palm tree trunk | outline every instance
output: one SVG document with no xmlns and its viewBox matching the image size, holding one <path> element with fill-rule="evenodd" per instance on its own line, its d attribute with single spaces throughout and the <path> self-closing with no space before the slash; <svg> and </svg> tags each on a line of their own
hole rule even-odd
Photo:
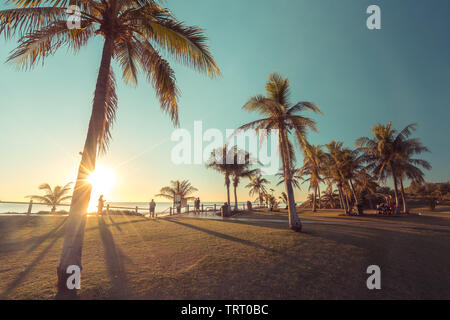
<svg viewBox="0 0 450 320">
<path fill-rule="evenodd" d="M 338 187 L 338 189 L 340 204 L 341 209 L 344 209 L 345 213 L 346 211 L 346 210 L 343 199 L 342 188 L 339 184 Z"/>
<path fill-rule="evenodd" d="M 315 212 L 317 211 L 316 206 L 316 199 L 317 187 L 315 187 L 314 190 L 313 196 L 312 211 Z"/>
<path fill-rule="evenodd" d="M 346 214 L 350 214 L 351 210 L 350 204 L 348 196 L 348 194 L 346 191 L 344 194 L 345 198 L 346 208 Z"/>
<path fill-rule="evenodd" d="M 71 202 L 68 220 L 65 229 L 65 234 L 63 247 L 57 272 L 58 280 L 57 287 L 58 291 L 57 298 L 73 298 L 77 296 L 76 290 L 70 290 L 67 286 L 67 280 L 70 274 L 67 274 L 67 268 L 72 265 L 78 266 L 81 271 L 82 267 L 81 258 L 87 210 L 90 199 L 92 187 L 86 180 L 95 168 L 96 159 L 98 148 L 98 135 L 96 125 L 99 120 L 98 116 L 104 116 L 108 83 L 110 75 L 110 67 L 113 50 L 113 39 L 107 37 L 104 44 L 102 55 L 101 63 L 98 75 L 91 116 L 87 135 L 75 185 Z"/>
<path fill-rule="evenodd" d="M 349 183 L 350 183 L 351 190 L 353 194 L 355 202 L 355 205 L 359 205 L 357 204 L 359 203 L 358 198 L 353 184 L 352 179 L 349 179 Z"/>
<path fill-rule="evenodd" d="M 321 208 L 321 198 L 320 187 L 319 185 L 317 186 L 318 192 L 318 199 L 319 197 L 318 206 L 319 211 Z"/>
<path fill-rule="evenodd" d="M 403 212 L 406 214 L 410 213 L 408 212 L 408 208 L 406 200 L 405 191 L 404 193 L 403 179 L 401 176 L 400 179 L 401 193 L 403 204 Z"/>
<path fill-rule="evenodd" d="M 233 184 L 234 190 L 235 206 L 235 211 L 239 210 L 238 209 L 237 193 L 237 186 Z"/>
<path fill-rule="evenodd" d="M 395 212 L 393 213 L 398 213 L 399 209 L 399 204 L 398 187 L 398 183 L 397 179 L 396 172 L 392 167 L 391 165 L 391 169 L 393 177 L 394 186 L 395 200 L 396 205 Z"/>
<path fill-rule="evenodd" d="M 227 201 L 229 207 L 230 205 L 230 188 L 229 184 L 226 185 L 227 193 Z"/>
<path fill-rule="evenodd" d="M 282 157 L 283 165 L 284 176 L 286 191 L 288 198 L 289 225 L 291 229 L 297 232 L 300 232 L 302 228 L 301 222 L 296 212 L 296 206 L 290 171 L 289 149 L 288 144 L 288 139 L 287 134 L 284 128 L 281 128 L 279 133 L 280 137 L 280 153 Z"/>
</svg>

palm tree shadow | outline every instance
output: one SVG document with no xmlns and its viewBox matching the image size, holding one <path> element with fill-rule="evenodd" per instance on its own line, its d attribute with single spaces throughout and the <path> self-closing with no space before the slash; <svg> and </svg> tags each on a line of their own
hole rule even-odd
<svg viewBox="0 0 450 320">
<path fill-rule="evenodd" d="M 35 241 L 33 238 L 32 240 L 33 244 L 29 248 L 27 251 L 27 253 L 31 253 L 33 251 L 44 242 L 53 235 L 66 223 L 67 217 L 65 217 L 60 224 L 59 224 L 46 234 L 36 238 Z"/>
<path fill-rule="evenodd" d="M 110 298 L 114 299 L 121 298 L 125 298 L 129 295 L 130 291 L 129 284 L 126 274 L 126 270 L 124 264 L 124 260 L 127 258 L 120 249 L 116 247 L 113 236 L 109 229 L 109 227 L 102 216 L 98 216 L 98 222 L 101 239 L 105 250 L 105 254 L 107 269 L 112 285 L 111 296 Z"/>
<path fill-rule="evenodd" d="M 108 215 L 109 219 L 111 223 L 117 230 L 121 232 L 122 231 L 119 225 L 113 220 L 111 215 Z"/>
<path fill-rule="evenodd" d="M 212 230 L 206 229 L 186 223 L 174 220 L 167 218 L 166 221 L 167 221 L 187 227 L 198 231 L 204 232 L 211 235 L 227 240 L 240 243 L 248 246 L 263 250 L 268 251 L 272 253 L 284 255 L 284 253 L 282 253 L 276 250 L 259 244 L 251 241 L 235 237 L 214 231 Z"/>
<path fill-rule="evenodd" d="M 26 277 L 30 272 L 44 257 L 51 248 L 52 248 L 59 238 L 63 236 L 64 232 L 64 228 L 60 228 L 62 224 L 58 226 L 59 230 L 54 234 L 54 238 L 41 252 L 24 270 L 20 272 L 14 281 L 10 283 L 3 293 L 0 294 L 0 299 L 3 299 L 9 295 Z M 43 240 L 39 243 L 41 243 L 45 240 Z M 50 235 L 45 238 L 47 239 Z"/>
</svg>

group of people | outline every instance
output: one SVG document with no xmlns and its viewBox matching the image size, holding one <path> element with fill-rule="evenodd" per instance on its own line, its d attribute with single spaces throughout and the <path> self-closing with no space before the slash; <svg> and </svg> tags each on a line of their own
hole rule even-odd
<svg viewBox="0 0 450 320">
<path fill-rule="evenodd" d="M 395 206 L 392 202 L 390 203 L 385 203 L 377 204 L 377 208 L 376 209 L 378 214 L 393 214 L 395 210 Z"/>
</svg>

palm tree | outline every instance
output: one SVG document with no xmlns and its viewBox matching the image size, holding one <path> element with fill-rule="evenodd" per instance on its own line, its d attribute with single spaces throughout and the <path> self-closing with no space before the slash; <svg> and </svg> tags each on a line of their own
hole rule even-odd
<svg viewBox="0 0 450 320">
<path fill-rule="evenodd" d="M 192 186 L 188 180 L 174 180 L 176 181 L 171 181 L 169 186 L 164 187 L 160 189 L 160 193 L 155 196 L 159 197 L 163 197 L 167 199 L 172 200 L 174 207 L 175 205 L 175 200 L 177 195 L 181 197 L 182 200 L 193 200 L 196 198 L 190 195 L 199 190 Z M 177 205 L 177 213 L 180 213 L 181 208 Z"/>
<path fill-rule="evenodd" d="M 398 186 L 400 180 L 401 186 L 403 183 L 403 176 L 408 176 L 414 180 L 416 178 L 420 180 L 421 173 L 417 171 L 417 165 L 427 168 L 431 168 L 428 162 L 423 160 L 411 158 L 414 155 L 429 150 L 421 144 L 418 139 L 409 139 L 409 137 L 416 128 L 416 124 L 409 124 L 399 132 L 392 128 L 391 120 L 387 125 L 377 124 L 372 129 L 374 138 L 362 137 L 356 140 L 356 145 L 361 148 L 364 154 L 364 161 L 368 163 L 367 168 L 371 170 L 380 180 L 384 181 L 389 175 L 393 179 L 396 208 L 396 212 L 400 211 Z M 403 190 L 402 192 L 404 211 L 406 214 L 407 208 L 406 201 Z"/>
<path fill-rule="evenodd" d="M 46 193 L 43 195 L 31 195 L 27 197 L 41 202 L 53 208 L 50 210 L 53 214 L 56 210 L 56 206 L 62 203 L 63 201 L 71 199 L 71 196 L 67 195 L 71 191 L 70 185 L 71 187 L 72 181 L 63 186 L 56 186 L 52 189 L 48 183 L 41 184 L 38 188 Z"/>
<path fill-rule="evenodd" d="M 235 203 L 235 210 L 238 210 L 237 189 L 238 186 L 241 178 L 249 178 L 256 175 L 260 173 L 260 169 L 250 169 L 249 167 L 251 164 L 249 160 L 250 160 L 250 156 L 247 152 L 243 152 L 245 157 L 245 161 L 243 164 L 235 163 L 232 173 L 233 187 L 234 191 Z"/>
<path fill-rule="evenodd" d="M 300 168 L 291 167 L 290 170 L 291 175 L 292 179 L 291 181 L 294 188 L 301 189 L 301 180 L 303 179 L 301 175 L 301 171 Z M 277 184 L 276 183 L 277 186 L 285 183 L 284 178 L 284 173 L 282 168 L 280 168 L 278 173 L 275 174 L 275 175 L 279 180 Z"/>
<path fill-rule="evenodd" d="M 372 198 L 376 196 L 377 190 L 379 187 L 378 183 L 376 182 L 376 178 L 372 175 L 368 173 L 366 169 L 365 168 L 361 170 L 356 174 L 355 184 L 355 188 L 361 195 L 365 192 L 366 192 L 369 203 L 370 208 L 374 210 L 374 205 L 372 199 Z"/>
<path fill-rule="evenodd" d="M 265 185 L 269 183 L 269 181 L 265 178 L 263 178 L 259 173 L 258 175 L 250 177 L 250 182 L 245 187 L 250 189 L 249 192 L 249 196 L 253 196 L 257 195 L 259 199 L 259 202 L 261 205 L 264 199 L 264 196 L 267 192 Z"/>
<path fill-rule="evenodd" d="M 336 207 L 336 203 L 338 200 L 339 196 L 336 191 L 337 190 L 333 190 L 332 186 L 329 185 L 325 190 L 323 193 L 322 197 L 322 201 L 323 199 L 325 205 L 330 208 L 333 209 Z"/>
<path fill-rule="evenodd" d="M 288 209 L 288 201 L 287 194 L 284 192 L 283 191 L 279 197 L 280 200 L 286 205 L 285 208 L 286 209 Z"/>
<path fill-rule="evenodd" d="M 276 73 L 270 74 L 266 86 L 266 96 L 258 95 L 250 98 L 243 108 L 249 111 L 255 111 L 262 115 L 263 119 L 257 120 L 241 126 L 238 130 L 254 129 L 258 132 L 261 130 L 278 130 L 279 151 L 282 161 L 286 192 L 288 196 L 289 220 L 289 225 L 292 230 L 297 231 L 301 231 L 301 223 L 296 212 L 296 206 L 292 184 L 292 169 L 295 159 L 295 155 L 293 146 L 288 136 L 292 134 L 296 137 L 301 147 L 305 149 L 307 144 L 306 135 L 306 130 L 310 129 L 317 131 L 315 122 L 312 119 L 299 115 L 305 111 L 311 111 L 321 113 L 320 108 L 315 104 L 311 102 L 299 102 L 293 105 L 289 102 L 289 93 L 290 87 L 289 80 Z M 261 136 L 265 138 L 266 134 Z"/>
<path fill-rule="evenodd" d="M 117 108 L 117 97 L 115 91 L 115 79 L 111 65 L 112 58 L 116 60 L 122 69 L 122 76 L 125 82 L 133 85 L 137 85 L 137 75 L 140 69 L 155 88 L 162 110 L 169 114 L 174 123 L 178 125 L 178 97 L 179 91 L 176 85 L 174 72 L 166 60 L 162 58 L 158 51 L 159 47 L 179 61 L 211 76 L 217 76 L 220 72 L 205 42 L 207 39 L 202 29 L 185 25 L 174 17 L 170 11 L 159 6 L 156 1 L 77 0 L 80 9 L 80 29 L 69 29 L 67 23 L 66 6 L 73 3 L 67 0 L 10 0 L 17 8 L 0 11 L 0 33 L 4 33 L 6 37 L 20 36 L 19 44 L 8 59 L 24 67 L 32 67 L 54 53 L 58 48 L 65 46 L 75 51 L 86 45 L 93 36 L 103 37 L 103 48 L 87 135 L 74 189 L 58 272 L 58 295 L 76 296 L 75 290 L 68 290 L 66 284 L 68 276 L 66 270 L 71 265 L 81 266 L 82 248 L 86 215 L 92 187 L 86 180 L 95 168 L 97 153 L 106 152 L 111 136 L 111 128 L 114 121 Z M 44 6 L 50 2 L 54 5 Z"/>
<path fill-rule="evenodd" d="M 305 150 L 306 155 L 304 159 L 304 163 L 302 169 L 301 167 L 299 176 L 307 175 L 311 176 L 304 182 L 309 181 L 309 190 L 313 190 L 313 212 L 316 212 L 316 201 L 317 193 L 319 193 L 319 207 L 320 205 L 320 190 L 319 185 L 323 180 L 321 176 L 322 168 L 325 156 L 325 154 L 321 146 L 308 145 Z"/>
<path fill-rule="evenodd" d="M 222 147 L 218 148 L 212 152 L 206 164 L 206 168 L 211 168 L 219 172 L 224 175 L 226 189 L 227 191 L 227 199 L 228 207 L 230 207 L 230 192 L 231 176 L 236 167 L 237 159 L 237 147 L 229 148 L 226 144 Z"/>
<path fill-rule="evenodd" d="M 325 155 L 325 167 L 324 171 L 326 176 L 326 179 L 333 183 L 337 185 L 341 207 L 347 215 L 350 209 L 349 204 L 347 189 L 348 189 L 348 184 L 345 178 L 345 163 L 343 160 L 343 142 L 337 142 L 333 140 L 330 143 L 326 144 L 328 151 Z"/>
<path fill-rule="evenodd" d="M 400 189 L 403 205 L 403 212 L 407 214 L 408 210 L 403 181 L 405 177 L 416 183 L 424 183 L 424 174 L 420 167 L 430 170 L 431 166 L 429 162 L 422 159 L 412 158 L 417 154 L 424 152 L 430 152 L 428 148 L 422 145 L 422 143 L 416 138 L 414 139 L 407 139 L 401 142 L 401 149 L 396 160 L 396 165 L 399 169 L 399 175 Z M 415 128 L 411 129 L 414 130 Z"/>
</svg>

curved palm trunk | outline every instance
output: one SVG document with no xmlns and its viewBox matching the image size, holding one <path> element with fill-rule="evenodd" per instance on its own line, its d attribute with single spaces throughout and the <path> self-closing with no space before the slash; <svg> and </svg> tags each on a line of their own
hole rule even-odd
<svg viewBox="0 0 450 320">
<path fill-rule="evenodd" d="M 289 155 L 288 139 L 286 132 L 283 127 L 280 131 L 280 153 L 282 157 L 283 165 L 284 178 L 285 182 L 286 191 L 288 199 L 289 225 L 291 229 L 297 232 L 300 232 L 302 228 L 301 222 L 296 212 L 296 206 L 292 184 L 290 169 Z"/>
<path fill-rule="evenodd" d="M 345 199 L 346 209 L 346 214 L 350 214 L 351 212 L 350 201 L 349 203 L 348 193 L 346 192 L 344 192 Z"/>
<path fill-rule="evenodd" d="M 341 210 L 342 208 L 345 212 L 346 214 L 346 209 L 344 203 L 342 191 L 342 187 L 339 185 L 338 184 L 338 188 L 339 198 Z"/>
<path fill-rule="evenodd" d="M 90 199 L 92 186 L 86 180 L 91 172 L 95 169 L 96 158 L 98 147 L 98 138 L 96 124 L 99 116 L 104 116 L 105 108 L 105 103 L 110 72 L 110 67 L 113 49 L 113 39 L 106 38 L 103 49 L 101 63 L 98 75 L 91 116 L 87 135 L 75 185 L 71 202 L 68 220 L 65 229 L 65 234 L 63 248 L 60 259 L 60 263 L 57 269 L 58 282 L 57 287 L 58 291 L 57 298 L 73 298 L 77 296 L 76 290 L 69 290 L 67 286 L 67 280 L 70 275 L 66 273 L 68 266 L 75 265 L 82 269 L 81 258 L 87 210 Z"/>
<path fill-rule="evenodd" d="M 405 194 L 404 189 L 403 183 L 403 179 L 401 176 L 400 178 L 401 193 L 403 204 L 403 212 L 406 214 L 408 214 L 408 208 Z"/>
<path fill-rule="evenodd" d="M 352 180 L 353 179 L 349 179 L 350 187 L 351 187 L 351 191 L 354 197 L 355 203 L 355 205 L 358 205 L 359 201 L 359 200 L 356 193 Z"/>
</svg>

